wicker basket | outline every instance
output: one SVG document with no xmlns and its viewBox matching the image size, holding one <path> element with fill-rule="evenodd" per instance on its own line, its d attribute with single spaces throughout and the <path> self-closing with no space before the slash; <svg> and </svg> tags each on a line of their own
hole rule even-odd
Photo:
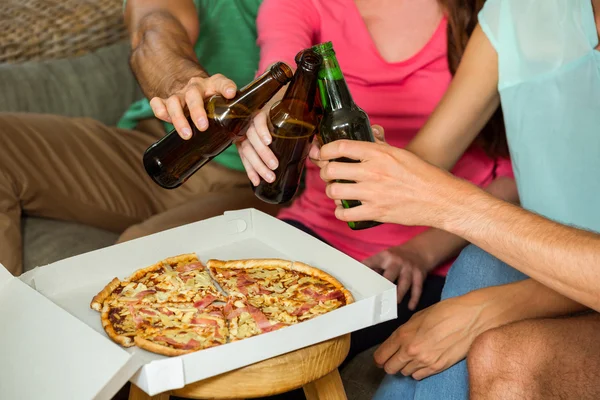
<svg viewBox="0 0 600 400">
<path fill-rule="evenodd" d="M 17 63 L 34 60 L 45 60 L 78 56 L 117 42 L 126 37 L 126 31 L 122 16 L 122 0 L 0 0 L 0 63 Z"/>
</svg>

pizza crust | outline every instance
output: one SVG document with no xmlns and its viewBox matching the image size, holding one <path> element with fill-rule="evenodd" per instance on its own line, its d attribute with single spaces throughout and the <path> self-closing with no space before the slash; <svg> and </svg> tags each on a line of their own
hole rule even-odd
<svg viewBox="0 0 600 400">
<path fill-rule="evenodd" d="M 107 285 L 93 298 L 91 304 L 90 302 L 90 307 L 96 311 L 101 312 L 103 308 L 103 303 L 121 283 L 118 278 L 115 278 Z"/>
<path fill-rule="evenodd" d="M 290 269 L 292 262 L 280 259 L 255 259 L 237 260 L 225 261 L 212 259 L 207 261 L 207 267 L 213 272 L 213 268 L 230 269 L 249 269 L 259 267 L 265 269 L 275 269 L 277 268 Z"/>
<path fill-rule="evenodd" d="M 137 281 L 149 273 L 157 271 L 162 268 L 162 262 L 159 262 L 155 264 L 145 268 L 140 269 L 134 272 L 132 275 L 125 279 L 126 282 L 132 282 Z"/>
<path fill-rule="evenodd" d="M 301 262 L 295 261 L 292 264 L 291 269 L 311 276 L 325 281 L 333 285 L 337 290 L 341 291 L 344 295 L 346 300 L 346 305 L 354 302 L 353 296 L 337 279 L 321 270 Z"/>
<path fill-rule="evenodd" d="M 186 253 L 188 254 L 183 254 L 165 259 L 161 263 L 172 265 L 177 265 L 182 263 L 184 264 L 188 264 L 200 262 L 200 261 L 195 253 Z"/>
<path fill-rule="evenodd" d="M 143 338 L 139 336 L 135 336 L 134 340 L 134 344 L 138 347 L 145 350 L 155 353 L 171 357 L 176 356 L 187 354 L 198 351 L 198 349 L 190 349 L 186 350 L 180 349 L 176 349 L 158 344 L 151 341 Z"/>
<path fill-rule="evenodd" d="M 107 334 L 112 340 L 121 345 L 125 347 L 132 347 L 134 344 L 134 340 L 130 337 L 125 335 L 121 335 L 116 332 L 109 318 L 111 308 L 108 304 L 103 307 L 101 318 L 101 322 L 104 329 Z"/>
</svg>

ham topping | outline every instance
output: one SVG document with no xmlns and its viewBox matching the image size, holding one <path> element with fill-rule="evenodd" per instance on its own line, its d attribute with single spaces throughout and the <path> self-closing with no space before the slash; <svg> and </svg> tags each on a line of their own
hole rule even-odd
<svg viewBox="0 0 600 400">
<path fill-rule="evenodd" d="M 166 315 L 169 316 L 174 315 L 174 313 L 165 307 L 163 307 L 162 309 L 161 307 L 161 312 Z"/>
<path fill-rule="evenodd" d="M 301 315 L 305 313 L 318 304 L 319 303 L 306 303 L 294 311 L 290 313 L 290 315 L 297 316 Z"/>
<path fill-rule="evenodd" d="M 268 295 L 272 294 L 272 291 L 266 289 L 262 287 L 260 287 L 259 290 L 259 294 L 264 294 Z"/>
<path fill-rule="evenodd" d="M 129 304 L 131 305 L 128 305 L 129 311 L 132 316 L 134 323 L 135 321 L 136 327 L 136 328 L 140 328 L 143 324 L 144 322 L 143 318 L 138 315 L 135 314 L 135 311 L 133 305 Z"/>
<path fill-rule="evenodd" d="M 256 282 L 256 281 L 251 278 L 246 274 L 239 274 L 237 277 L 237 285 L 238 287 L 243 286 L 247 286 Z"/>
<path fill-rule="evenodd" d="M 267 317 L 261 311 L 254 307 L 249 305 L 247 308 L 250 314 L 257 324 L 258 328 L 264 333 L 273 331 L 288 326 L 285 324 L 279 323 L 273 324 L 269 321 Z"/>
<path fill-rule="evenodd" d="M 344 297 L 344 295 L 341 291 L 337 290 L 336 290 L 324 295 L 307 288 L 308 289 L 303 289 L 301 292 L 319 301 L 325 301 L 329 300 L 340 299 Z"/>
<path fill-rule="evenodd" d="M 230 308 L 228 312 L 226 309 L 226 315 L 228 319 L 232 319 L 237 317 L 243 313 L 245 312 L 249 312 L 248 307 L 242 307 L 240 308 L 232 309 Z"/>
<path fill-rule="evenodd" d="M 154 340 L 159 341 L 161 341 L 167 343 L 173 347 L 179 349 L 188 350 L 196 348 L 201 344 L 199 342 L 193 339 L 191 339 L 185 344 L 176 341 L 176 340 L 169 338 L 165 336 L 158 336 L 154 338 Z"/>
<path fill-rule="evenodd" d="M 198 325 L 210 325 L 216 327 L 218 327 L 218 323 L 216 320 L 205 318 L 193 318 L 190 322 L 191 324 Z"/>
<path fill-rule="evenodd" d="M 194 307 L 195 307 L 200 311 L 204 309 L 209 305 L 213 303 L 213 302 L 218 299 L 216 297 L 211 295 L 206 295 L 203 299 L 198 301 L 194 303 Z"/>
<path fill-rule="evenodd" d="M 204 268 L 205 268 L 203 264 L 199 262 L 195 262 L 197 263 L 194 263 L 183 265 L 178 266 L 176 269 L 177 272 L 187 272 L 195 270 L 204 270 Z"/>
<path fill-rule="evenodd" d="M 140 300 L 142 300 L 145 296 L 156 293 L 156 290 L 145 290 L 136 294 L 135 297 L 136 298 Z"/>
</svg>

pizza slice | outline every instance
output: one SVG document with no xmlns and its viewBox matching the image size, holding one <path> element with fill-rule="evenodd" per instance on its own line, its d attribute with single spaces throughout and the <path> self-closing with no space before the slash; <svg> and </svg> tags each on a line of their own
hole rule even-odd
<svg viewBox="0 0 600 400">
<path fill-rule="evenodd" d="M 225 302 L 227 297 L 217 288 L 205 266 L 200 262 L 195 254 L 186 254 L 166 259 L 149 267 L 138 270 L 125 280 L 120 282 L 116 277 L 99 293 L 92 299 L 91 308 L 101 312 L 104 302 L 116 300 L 121 303 L 136 305 L 140 304 L 183 303 L 201 303 L 206 306 L 217 300 Z"/>
<path fill-rule="evenodd" d="M 167 356 L 176 356 L 190 353 L 226 343 L 227 331 L 224 318 L 219 323 L 219 327 L 216 328 L 211 325 L 201 325 L 189 326 L 183 325 L 178 327 L 164 328 L 151 328 L 136 336 L 134 340 L 136 346 L 148 351 Z"/>
<path fill-rule="evenodd" d="M 237 341 L 264 333 L 271 332 L 288 326 L 288 324 L 270 320 L 261 310 L 248 303 L 246 298 L 242 297 L 238 297 L 233 295 L 225 307 L 224 312 L 225 316 L 229 322 L 229 337 L 232 342 Z"/>
<path fill-rule="evenodd" d="M 300 277 L 292 268 L 292 262 L 278 259 L 257 259 L 255 260 L 234 260 L 230 261 L 212 260 L 207 261 L 207 265 L 214 278 L 224 290 L 230 293 L 238 293 L 245 296 L 281 294 L 296 283 Z"/>
</svg>

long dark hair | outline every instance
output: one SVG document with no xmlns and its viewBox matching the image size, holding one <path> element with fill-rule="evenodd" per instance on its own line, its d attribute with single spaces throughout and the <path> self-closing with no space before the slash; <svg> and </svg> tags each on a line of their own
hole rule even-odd
<svg viewBox="0 0 600 400">
<path fill-rule="evenodd" d="M 440 4 L 447 14 L 448 22 L 447 40 L 448 62 L 451 73 L 455 74 L 466 47 L 469 39 L 477 24 L 477 17 L 486 0 L 438 0 Z M 508 157 L 509 153 L 505 129 L 504 120 L 500 106 L 487 124 L 482 130 L 477 138 L 476 143 L 482 147 L 490 157 Z"/>
</svg>

